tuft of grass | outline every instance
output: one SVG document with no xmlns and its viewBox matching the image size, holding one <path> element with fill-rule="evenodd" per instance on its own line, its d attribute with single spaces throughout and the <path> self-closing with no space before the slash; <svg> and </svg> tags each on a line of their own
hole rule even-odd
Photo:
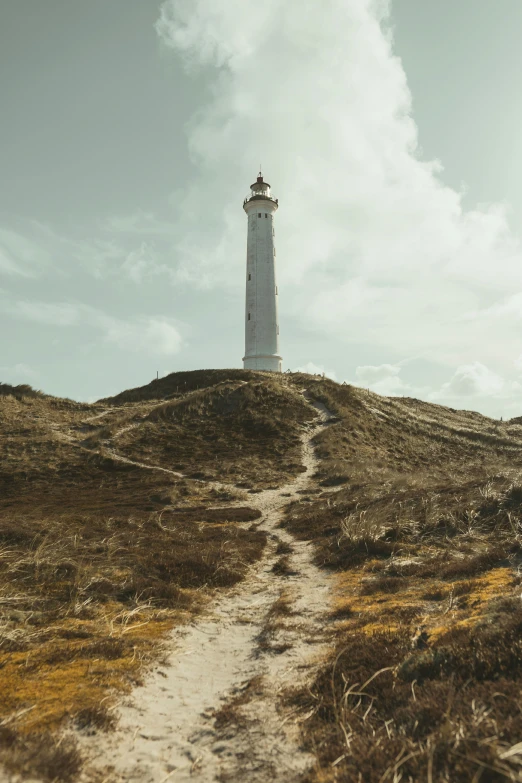
<svg viewBox="0 0 522 783">
<path fill-rule="evenodd" d="M 263 680 L 262 676 L 258 675 L 249 680 L 233 697 L 214 712 L 214 727 L 219 732 L 232 726 L 237 727 L 246 725 L 246 719 L 241 709 L 244 705 L 248 704 L 254 695 L 262 692 L 263 686 Z"/>
<path fill-rule="evenodd" d="M 293 546 L 290 543 L 280 540 L 277 545 L 275 552 L 278 555 L 287 555 L 291 554 L 294 550 Z"/>
<path fill-rule="evenodd" d="M 360 590 L 360 595 L 372 595 L 384 593 L 397 593 L 404 589 L 406 580 L 400 577 L 386 577 L 384 576 L 365 580 L 362 584 Z"/>
<path fill-rule="evenodd" d="M 290 559 L 288 555 L 283 555 L 275 562 L 271 570 L 275 574 L 281 576 L 288 576 L 294 574 L 295 572 L 292 568 L 290 563 Z"/>
<path fill-rule="evenodd" d="M 272 605 L 268 613 L 267 618 L 271 622 L 274 618 L 289 617 L 296 613 L 292 607 L 293 603 L 292 597 L 288 591 L 282 590 L 277 600 Z"/>
<path fill-rule="evenodd" d="M 321 487 L 333 487 L 342 485 L 346 484 L 350 481 L 350 477 L 347 474 L 331 472 L 328 476 L 325 477 L 319 482 Z"/>
<path fill-rule="evenodd" d="M 29 384 L 20 384 L 15 386 L 5 383 L 0 382 L 0 396 L 12 396 L 21 402 L 25 398 L 41 398 L 46 396 L 41 391 L 33 389 Z"/>
<path fill-rule="evenodd" d="M 291 644 L 282 639 L 278 641 L 278 635 L 286 629 L 286 620 L 295 613 L 292 607 L 292 597 L 288 591 L 282 590 L 279 595 L 278 599 L 272 604 L 265 618 L 264 624 L 256 638 L 258 655 L 265 653 L 274 654 L 280 654 L 291 648 Z"/>
<path fill-rule="evenodd" d="M 23 740 L 10 728 L 0 727 L 0 759 L 5 767 L 9 772 L 27 777 L 37 778 L 48 783 L 72 783 L 77 780 L 82 764 L 82 758 L 77 746 L 72 738 L 63 738 L 59 741 L 52 735 L 47 733 L 26 736 Z"/>
<path fill-rule="evenodd" d="M 75 724 L 81 730 L 87 730 L 91 731 L 102 730 L 106 731 L 114 729 L 117 721 L 113 711 L 103 704 L 93 704 L 77 711 L 75 715 Z"/>
</svg>

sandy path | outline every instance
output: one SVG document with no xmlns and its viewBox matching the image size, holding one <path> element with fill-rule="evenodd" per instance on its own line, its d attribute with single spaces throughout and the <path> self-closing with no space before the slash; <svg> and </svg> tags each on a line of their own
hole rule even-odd
<svg viewBox="0 0 522 783">
<path fill-rule="evenodd" d="M 157 783 L 169 781 L 283 781 L 287 783 L 298 780 L 312 760 L 298 746 L 298 728 L 289 711 L 281 708 L 277 693 L 311 674 L 314 660 L 327 644 L 326 615 L 329 605 L 329 578 L 312 564 L 310 544 L 298 541 L 277 526 L 287 503 L 303 496 L 316 464 L 311 439 L 331 417 L 323 405 L 315 403 L 321 422 L 303 434 L 303 463 L 307 470 L 287 486 L 251 495 L 251 504 L 263 512 L 260 528 L 269 532 L 269 543 L 264 559 L 253 567 L 248 577 L 213 605 L 208 613 L 189 626 L 177 629 L 172 633 L 171 650 L 164 666 L 156 670 L 120 709 L 118 729 L 110 735 L 81 738 L 81 743 L 90 761 L 84 779 Z M 216 725 L 215 712 L 235 699 L 253 679 L 255 684 L 244 695 L 245 703 L 236 710 L 236 719 Z M 283 541 L 291 544 L 293 551 L 289 556 L 292 574 L 278 575 L 271 570 L 279 557 L 274 550 Z M 277 627 L 266 624 L 280 595 L 290 596 L 291 615 L 277 616 Z"/>
</svg>

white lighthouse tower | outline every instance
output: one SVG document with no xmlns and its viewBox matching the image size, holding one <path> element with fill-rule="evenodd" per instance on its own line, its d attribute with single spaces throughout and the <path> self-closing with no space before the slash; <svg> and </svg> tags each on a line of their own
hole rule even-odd
<svg viewBox="0 0 522 783">
<path fill-rule="evenodd" d="M 278 201 L 271 196 L 269 183 L 264 182 L 261 171 L 256 182 L 251 185 L 251 195 L 242 203 L 248 219 L 245 331 L 245 342 L 244 369 L 282 372 L 282 360 L 279 349 L 278 294 L 275 271 L 275 253 L 273 218 L 278 206 Z"/>
</svg>

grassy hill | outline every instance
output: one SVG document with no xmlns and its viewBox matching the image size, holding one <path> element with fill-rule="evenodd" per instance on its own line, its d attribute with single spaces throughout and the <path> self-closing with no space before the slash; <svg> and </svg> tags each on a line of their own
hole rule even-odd
<svg viewBox="0 0 522 783">
<path fill-rule="evenodd" d="M 0 475 L 0 608 L 2 619 L 0 642 L 0 722 L 0 757 L 7 766 L 49 779 L 73 779 L 80 762 L 76 749 L 52 739 L 56 729 L 71 721 L 81 725 L 104 726 L 111 722 L 109 693 L 127 690 L 139 680 L 141 668 L 158 652 L 158 643 L 172 625 L 187 622 L 217 590 L 241 580 L 249 565 L 262 555 L 266 536 L 250 526 L 260 513 L 249 507 L 247 488 L 255 491 L 300 472 L 299 428 L 314 415 L 298 393 L 259 374 L 237 381 L 238 374 L 213 371 L 201 374 L 177 398 L 163 401 L 169 385 L 181 385 L 176 375 L 131 394 L 132 400 L 104 401 L 91 405 L 46 396 L 26 387 L 0 387 L 0 437 L 2 444 Z M 207 484 L 202 478 L 223 480 L 223 486 Z M 120 455 L 144 464 L 121 461 Z M 192 391 L 203 384 L 207 390 Z"/>
<path fill-rule="evenodd" d="M 317 477 L 320 485 L 335 487 L 330 493 L 289 507 L 284 524 L 297 536 L 315 542 L 317 564 L 338 573 L 333 618 L 339 620 L 334 649 L 311 688 L 292 696 L 309 717 L 305 724 L 306 745 L 319 759 L 310 781 L 440 780 L 444 781 L 521 780 L 519 758 L 511 749 L 519 743 L 522 729 L 519 696 L 522 679 L 522 605 L 520 599 L 522 548 L 522 429 L 518 421 L 499 423 L 481 415 L 401 398 L 388 398 L 323 381 L 309 385 L 313 394 L 337 414 L 339 421 L 316 438 L 322 464 Z"/>
<path fill-rule="evenodd" d="M 389 398 L 303 374 L 277 376 L 238 370 L 181 372 L 90 405 L 50 397 L 26 387 L 0 386 L 0 613 L 0 758 L 8 767 L 48 780 L 74 780 L 81 761 L 74 745 L 56 741 L 58 729 L 68 723 L 96 728 L 110 726 L 113 694 L 129 690 L 158 651 L 167 630 L 190 619 L 221 590 L 241 580 L 265 547 L 265 535 L 256 529 L 256 511 L 248 503 L 252 493 L 281 485 L 301 473 L 300 434 L 315 414 L 301 392 L 326 405 L 337 418 L 315 438 L 320 464 L 309 493 L 288 507 L 283 523 L 296 537 L 313 541 L 318 565 L 336 574 L 336 593 L 329 623 L 336 620 L 334 648 L 311 688 L 287 696 L 307 716 L 303 739 L 319 760 L 310 781 L 397 780 L 469 781 L 482 768 L 484 780 L 518 779 L 517 754 L 501 757 L 520 740 L 522 720 L 518 706 L 522 660 L 522 617 L 519 570 L 522 509 L 522 424 L 517 420 L 501 423 L 480 415 L 402 398 Z"/>
</svg>

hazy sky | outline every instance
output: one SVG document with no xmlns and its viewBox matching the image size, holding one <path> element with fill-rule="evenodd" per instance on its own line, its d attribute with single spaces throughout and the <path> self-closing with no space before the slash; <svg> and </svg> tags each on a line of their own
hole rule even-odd
<svg viewBox="0 0 522 783">
<path fill-rule="evenodd" d="M 180 369 L 242 366 L 246 221 L 241 205 L 260 163 L 280 203 L 276 224 L 283 368 L 315 368 L 386 394 L 403 394 L 505 417 L 522 414 L 522 97 L 520 93 L 522 10 L 521 0 L 324 0 L 168 0 L 0 0 L 0 381 L 31 384 L 53 394 L 90 400 L 147 382 L 157 375 Z"/>
</svg>

